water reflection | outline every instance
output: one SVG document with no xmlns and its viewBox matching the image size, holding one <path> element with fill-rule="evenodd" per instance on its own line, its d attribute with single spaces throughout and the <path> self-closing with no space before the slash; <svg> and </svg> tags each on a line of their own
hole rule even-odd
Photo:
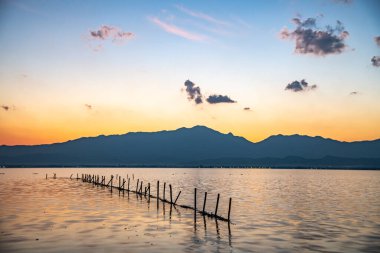
<svg viewBox="0 0 380 253">
<path fill-rule="evenodd" d="M 264 252 L 376 252 L 380 245 L 380 173 L 375 171 L 315 171 L 293 170 L 220 170 L 168 169 L 54 169 L 57 179 L 45 179 L 45 173 L 49 173 L 49 178 L 54 176 L 52 170 L 40 169 L 28 170 L 1 170 L 0 185 L 0 233 L 0 249 L 5 252 L 39 252 L 43 251 L 76 252 L 110 251 L 115 252 L 144 252 L 148 251 L 161 252 L 245 252 L 249 251 Z M 134 196 L 127 192 L 110 192 L 107 188 L 90 184 L 84 184 L 79 180 L 64 180 L 60 177 L 75 176 L 77 172 L 90 174 L 127 176 L 130 186 L 134 190 L 138 178 L 144 182 L 156 182 L 163 179 L 174 187 L 175 192 L 183 191 L 178 204 L 192 204 L 194 200 L 194 185 L 198 188 L 200 197 L 207 191 L 207 207 L 215 207 L 218 192 L 220 194 L 219 213 L 225 217 L 228 212 L 228 198 L 233 197 L 232 220 L 236 225 L 231 225 L 202 216 L 189 209 L 171 207 L 167 204 L 141 196 Z M 197 205 L 202 207 L 203 198 L 199 198 Z"/>
</svg>

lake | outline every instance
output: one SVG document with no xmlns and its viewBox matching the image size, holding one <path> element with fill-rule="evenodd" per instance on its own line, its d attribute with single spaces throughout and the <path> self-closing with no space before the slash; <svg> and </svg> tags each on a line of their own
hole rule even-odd
<svg viewBox="0 0 380 253">
<path fill-rule="evenodd" d="M 161 169 L 121 168 L 103 169 L 67 168 L 31 169 L 0 169 L 0 252 L 7 252 L 380 252 L 380 171 L 340 170 L 242 169 Z M 162 193 L 163 182 L 166 182 L 166 198 L 169 198 L 169 183 L 173 188 L 174 197 L 181 191 L 178 204 L 194 206 L 194 187 L 198 190 L 197 207 L 202 209 L 204 192 L 207 192 L 206 211 L 214 212 L 217 194 L 220 193 L 218 214 L 227 218 L 229 197 L 232 197 L 231 226 L 226 222 L 204 217 L 198 214 L 194 221 L 194 211 L 179 207 L 171 208 L 169 204 L 139 196 L 133 193 L 124 193 L 76 180 L 67 179 L 72 174 L 76 178 L 76 173 L 86 173 L 106 176 L 108 182 L 110 175 L 119 175 L 124 178 L 131 177 L 131 188 L 135 190 L 137 179 L 142 180 L 145 186 L 150 181 L 152 194 L 156 196 L 156 184 L 159 179 Z M 53 173 L 57 173 L 57 179 L 52 179 Z M 47 172 L 50 179 L 44 179 Z"/>
</svg>

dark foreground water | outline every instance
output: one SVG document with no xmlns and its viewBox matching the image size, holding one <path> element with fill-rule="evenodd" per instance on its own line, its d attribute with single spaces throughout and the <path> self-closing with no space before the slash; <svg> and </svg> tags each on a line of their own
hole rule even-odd
<svg viewBox="0 0 380 253">
<path fill-rule="evenodd" d="M 272 170 L 250 169 L 79 169 L 0 169 L 0 252 L 380 252 L 380 171 L 318 170 Z M 159 179 L 162 187 L 164 181 L 173 186 L 174 197 L 181 190 L 179 204 L 193 205 L 193 195 L 194 187 L 198 187 L 198 207 L 202 207 L 204 192 L 208 192 L 206 211 L 214 211 L 217 193 L 221 194 L 218 214 L 227 216 L 228 198 L 233 197 L 231 218 L 233 223 L 229 228 L 227 223 L 198 215 L 194 222 L 194 211 L 181 208 L 173 208 L 154 199 L 149 200 L 134 194 L 120 193 L 79 181 L 60 178 L 45 180 L 46 172 L 51 177 L 55 171 L 58 177 L 68 177 L 72 174 L 88 173 L 108 176 L 117 174 L 125 178 L 135 176 L 131 183 L 131 188 L 136 189 L 136 178 L 152 184 L 152 194 L 156 195 L 156 183 Z M 167 186 L 166 196 L 169 197 L 169 190 Z"/>
</svg>

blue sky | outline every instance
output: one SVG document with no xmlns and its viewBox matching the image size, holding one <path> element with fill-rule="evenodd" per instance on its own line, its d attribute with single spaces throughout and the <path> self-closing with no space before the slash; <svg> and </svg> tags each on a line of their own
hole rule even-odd
<svg viewBox="0 0 380 253">
<path fill-rule="evenodd" d="M 342 140 L 356 140 L 380 138 L 380 67 L 372 66 L 371 57 L 380 56 L 380 46 L 376 44 L 374 38 L 380 35 L 379 1 L 340 1 L 336 0 L 292 1 L 24 1 L 2 1 L 0 8 L 0 102 L 3 108 L 0 112 L 0 142 L 6 144 L 41 143 L 60 141 L 90 135 L 123 133 L 130 131 L 153 131 L 202 124 L 223 132 L 232 132 L 257 142 L 273 133 L 319 135 Z M 282 39 L 280 33 L 285 29 L 292 33 L 297 27 L 293 18 L 303 21 L 315 17 L 316 26 L 311 29 L 323 31 L 328 24 L 334 28 L 338 19 L 349 35 L 344 41 L 343 52 L 319 55 L 308 53 L 304 54 L 295 52 L 295 38 Z M 212 94 L 226 96 L 237 103 L 197 104 L 188 99 L 184 83 L 188 79 L 200 88 L 205 101 Z M 289 84 L 304 79 L 310 85 L 300 92 L 285 88 Z M 108 37 L 91 36 L 91 32 L 98 32 L 106 25 L 112 34 Z"/>
</svg>

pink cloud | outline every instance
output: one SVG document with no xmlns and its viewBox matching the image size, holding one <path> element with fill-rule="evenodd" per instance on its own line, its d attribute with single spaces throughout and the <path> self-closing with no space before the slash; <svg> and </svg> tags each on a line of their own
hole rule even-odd
<svg viewBox="0 0 380 253">
<path fill-rule="evenodd" d="M 204 13 L 191 10 L 184 7 L 180 5 L 175 6 L 181 11 L 189 15 L 197 18 L 202 19 L 211 23 L 224 26 L 230 26 L 231 24 L 227 22 L 220 20 L 217 19 Z"/>
<path fill-rule="evenodd" d="M 134 34 L 130 32 L 125 32 L 120 29 L 119 28 L 105 25 L 102 25 L 98 30 L 94 31 L 90 31 L 90 36 L 94 39 L 101 40 L 112 39 L 113 42 L 123 41 L 131 39 L 134 37 Z"/>
<path fill-rule="evenodd" d="M 148 19 L 152 22 L 158 26 L 165 31 L 169 33 L 171 33 L 189 40 L 196 41 L 206 41 L 208 37 L 190 32 L 171 24 L 166 23 L 155 17 L 153 17 Z"/>
</svg>

